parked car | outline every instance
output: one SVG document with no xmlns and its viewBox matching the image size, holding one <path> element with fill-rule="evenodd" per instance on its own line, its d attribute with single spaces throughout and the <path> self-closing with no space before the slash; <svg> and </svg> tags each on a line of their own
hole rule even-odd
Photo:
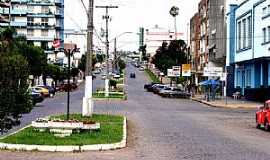
<svg viewBox="0 0 270 160">
<path fill-rule="evenodd" d="M 144 71 L 145 69 L 142 65 L 139 69 L 139 71 Z"/>
<path fill-rule="evenodd" d="M 93 71 L 93 74 L 100 74 L 101 73 L 100 69 L 97 69 Z"/>
<path fill-rule="evenodd" d="M 190 98 L 191 96 L 191 94 L 178 88 L 175 88 L 170 87 L 166 88 L 159 92 L 159 95 L 163 96 L 162 97 L 177 98 Z"/>
<path fill-rule="evenodd" d="M 119 74 L 114 74 L 114 76 L 113 77 L 117 79 L 121 77 L 120 76 Z"/>
<path fill-rule="evenodd" d="M 105 80 L 107 76 L 106 75 L 102 75 L 101 79 L 104 80 Z"/>
<path fill-rule="evenodd" d="M 49 95 L 50 97 L 54 97 L 55 93 L 56 93 L 56 89 L 54 87 L 48 86 L 40 85 L 37 87 L 41 87 L 49 90 Z"/>
<path fill-rule="evenodd" d="M 150 82 L 152 83 L 146 84 L 144 85 L 144 89 L 150 92 L 154 91 L 151 89 L 153 89 L 153 85 L 158 84 L 160 83 Z"/>
<path fill-rule="evenodd" d="M 135 73 L 130 73 L 130 78 L 136 78 L 136 77 Z"/>
<path fill-rule="evenodd" d="M 69 89 L 69 91 L 73 91 L 74 90 L 78 87 L 76 83 L 70 83 L 70 85 L 66 84 L 68 83 L 64 83 L 59 86 L 59 91 L 62 91 L 67 92 Z"/>
<path fill-rule="evenodd" d="M 30 91 L 31 100 L 34 106 L 38 103 L 41 103 L 44 99 L 44 97 L 40 94 L 42 93 L 33 92 L 35 91 Z"/>
<path fill-rule="evenodd" d="M 49 90 L 45 88 L 37 86 L 33 86 L 35 87 L 30 87 L 30 90 L 33 92 L 39 93 L 44 97 L 49 97 Z"/>
<path fill-rule="evenodd" d="M 263 128 L 267 131 L 269 131 L 270 129 L 270 123 L 269 125 L 270 119 L 270 100 L 266 101 L 264 104 L 264 106 L 259 107 L 259 109 L 256 113 L 256 127 L 259 128 Z"/>
<path fill-rule="evenodd" d="M 168 86 L 163 84 L 156 84 L 154 85 L 153 85 L 152 89 L 153 87 L 152 91 L 153 89 L 153 93 L 157 94 L 162 90 L 166 88 L 168 88 Z"/>
</svg>

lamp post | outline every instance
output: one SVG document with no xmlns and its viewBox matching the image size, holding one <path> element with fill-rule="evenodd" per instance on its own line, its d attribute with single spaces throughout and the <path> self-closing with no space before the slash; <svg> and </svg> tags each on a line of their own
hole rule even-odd
<svg viewBox="0 0 270 160">
<path fill-rule="evenodd" d="M 173 6 L 170 10 L 169 14 L 170 12 L 170 16 L 171 14 L 174 18 L 174 22 L 175 32 L 175 40 L 177 40 L 177 30 L 176 17 L 179 13 L 179 8 L 177 6 Z"/>
<path fill-rule="evenodd" d="M 117 62 L 116 64 L 117 60 L 117 38 L 118 38 L 126 34 L 131 34 L 134 32 L 124 32 L 120 34 L 116 36 L 116 37 L 110 41 L 111 42 L 113 40 L 114 40 L 114 60 L 113 63 L 114 61 L 113 66 L 113 70 L 116 70 Z"/>
<path fill-rule="evenodd" d="M 62 59 L 64 59 L 67 55 L 68 61 L 68 80 L 67 95 L 67 113 L 66 118 L 67 122 L 69 120 L 70 104 L 70 62 L 71 64 L 70 60 L 71 62 L 70 57 L 73 56 L 75 57 L 73 58 L 77 58 L 78 57 L 77 55 L 75 56 L 76 55 L 74 54 L 79 52 L 79 48 L 76 48 L 76 46 L 72 49 L 65 49 L 63 48 L 59 50 L 61 51 L 57 54 L 57 58 Z"/>
</svg>

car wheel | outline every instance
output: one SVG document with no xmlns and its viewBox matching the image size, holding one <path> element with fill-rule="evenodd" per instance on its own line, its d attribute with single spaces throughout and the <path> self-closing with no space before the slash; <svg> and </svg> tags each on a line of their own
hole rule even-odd
<svg viewBox="0 0 270 160">
<path fill-rule="evenodd" d="M 264 127 L 266 131 L 269 131 L 270 129 L 269 123 L 267 119 L 265 122 L 265 123 Z"/>
<path fill-rule="evenodd" d="M 257 121 L 256 123 L 256 128 L 259 129 L 260 129 L 260 125 Z"/>
</svg>

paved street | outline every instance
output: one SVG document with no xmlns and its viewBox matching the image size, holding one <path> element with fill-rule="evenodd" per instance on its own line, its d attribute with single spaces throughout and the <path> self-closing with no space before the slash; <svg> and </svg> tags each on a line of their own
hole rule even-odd
<svg viewBox="0 0 270 160">
<path fill-rule="evenodd" d="M 190 100 L 172 99 L 164 99 L 143 90 L 143 85 L 147 80 L 146 76 L 141 72 L 129 65 L 127 75 L 132 71 L 136 71 L 136 79 L 128 79 L 128 101 L 123 102 L 113 101 L 99 101 L 95 103 L 95 112 L 127 115 L 128 121 L 128 147 L 124 149 L 114 151 L 100 152 L 66 153 L 19 152 L 4 151 L 0 151 L 0 159 L 7 160 L 27 159 L 32 160 L 43 159 L 50 160 L 54 159 L 59 160 L 78 160 L 82 159 L 95 160 L 160 160 L 270 160 L 269 148 L 270 144 L 270 133 L 255 128 L 254 117 L 255 109 L 234 109 L 212 108 Z M 66 108 L 66 96 L 62 95 L 52 99 L 48 99 L 38 107 L 34 109 L 32 113 L 23 117 L 23 126 L 37 117 L 42 117 L 51 114 L 64 113 Z M 77 112 L 81 111 L 81 103 L 84 90 L 82 85 L 81 88 L 71 94 L 71 112 Z M 96 80 L 95 83 L 101 86 L 101 81 Z"/>
</svg>

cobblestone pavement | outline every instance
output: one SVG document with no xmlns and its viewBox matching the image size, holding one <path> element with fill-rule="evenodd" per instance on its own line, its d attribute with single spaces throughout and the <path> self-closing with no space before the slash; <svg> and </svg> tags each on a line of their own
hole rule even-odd
<svg viewBox="0 0 270 160">
<path fill-rule="evenodd" d="M 183 160 L 270 160 L 269 148 L 270 142 L 270 133 L 255 128 L 254 117 L 255 109 L 230 109 L 209 107 L 190 100 L 172 99 L 164 99 L 143 90 L 143 85 L 147 80 L 142 72 L 136 71 L 136 79 L 128 79 L 128 101 L 118 102 L 99 101 L 95 103 L 95 112 L 103 113 L 120 114 L 126 115 L 128 119 L 128 147 L 124 149 L 114 151 L 98 152 L 66 153 L 19 152 L 0 151 L 0 159 L 7 160 L 27 159 L 36 160 L 40 159 L 49 160 L 81 160 L 85 159 L 90 160 Z M 83 89 L 73 93 L 72 104 L 72 111 L 76 112 L 81 110 L 81 98 L 83 94 Z M 43 107 L 46 114 L 53 112 L 65 112 L 65 106 L 51 106 L 48 100 Z M 61 103 L 61 98 L 54 100 L 54 104 Z M 35 114 L 45 114 L 40 112 L 43 110 L 34 110 Z M 128 67 L 128 73 L 132 70 L 136 70 L 132 67 Z M 56 110 L 46 111 L 53 108 Z"/>
</svg>

